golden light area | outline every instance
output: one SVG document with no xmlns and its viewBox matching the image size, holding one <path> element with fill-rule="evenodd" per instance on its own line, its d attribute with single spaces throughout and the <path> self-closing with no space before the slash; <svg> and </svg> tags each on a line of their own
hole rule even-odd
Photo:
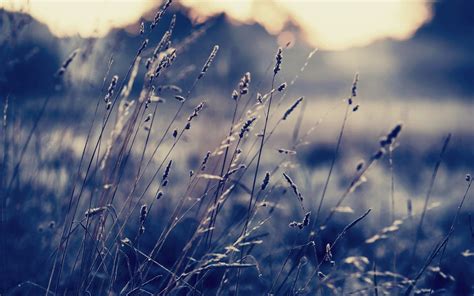
<svg viewBox="0 0 474 296">
<path fill-rule="evenodd" d="M 313 0 L 217 0 L 181 0 L 182 4 L 191 8 L 195 18 L 205 18 L 224 11 L 234 20 L 246 23 L 259 22 L 270 32 L 276 34 L 281 32 L 287 23 L 291 22 L 301 28 L 303 35 L 313 46 L 323 49 L 344 49 L 349 47 L 365 45 L 378 39 L 386 38 L 405 39 L 411 37 L 417 29 L 431 18 L 431 4 L 426 0 L 375 0 L 371 1 L 351 0 L 340 1 L 336 0 L 331 1 Z"/>
<path fill-rule="evenodd" d="M 218 13 L 226 13 L 233 21 L 241 23 L 260 23 L 272 34 L 280 35 L 279 41 L 293 38 L 285 28 L 286 24 L 291 23 L 301 28 L 303 36 L 315 47 L 334 50 L 365 45 L 378 39 L 386 38 L 405 39 L 410 37 L 420 26 L 431 18 L 431 4 L 426 0 L 377 0 L 371 1 L 349 0 L 341 1 L 287 0 L 176 0 L 174 1 L 190 9 L 192 19 L 204 20 Z M 84 37 L 105 35 L 111 28 L 125 26 L 135 22 L 146 12 L 158 5 L 156 1 L 144 0 L 3 0 L 0 5 L 10 10 L 24 10 L 49 26 L 54 34 L 61 36 L 78 34 Z"/>
<path fill-rule="evenodd" d="M 0 7 L 13 11 L 20 11 L 28 13 L 38 20 L 48 25 L 53 34 L 61 37 L 66 36 L 70 36 L 78 34 L 83 37 L 98 37 L 103 36 L 109 32 L 112 28 L 123 27 L 138 21 L 143 14 L 156 6 L 159 1 L 136 0 L 0 0 Z"/>
</svg>

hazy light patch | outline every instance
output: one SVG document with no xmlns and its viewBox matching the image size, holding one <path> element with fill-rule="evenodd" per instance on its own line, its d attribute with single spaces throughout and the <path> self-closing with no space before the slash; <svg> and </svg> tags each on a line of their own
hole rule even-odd
<svg viewBox="0 0 474 296">
<path fill-rule="evenodd" d="M 389 0 L 367 1 L 354 0 L 338 1 L 280 0 L 263 1 L 259 0 L 241 0 L 237 1 L 227 0 L 182 0 L 181 3 L 191 8 L 194 17 L 206 18 L 218 13 L 224 12 L 233 19 L 245 23 L 260 23 L 270 32 L 275 34 L 280 32 L 289 21 L 300 27 L 306 39 L 315 46 L 324 49 L 343 49 L 354 46 L 361 46 L 382 38 L 389 38 L 402 39 L 409 38 L 420 26 L 431 18 L 431 6 L 427 0 Z"/>
<path fill-rule="evenodd" d="M 388 0 L 366 1 L 356 0 L 334 1 L 299 0 L 182 0 L 175 2 L 191 9 L 191 17 L 202 20 L 219 13 L 225 13 L 234 21 L 241 23 L 261 23 L 271 34 L 279 34 L 285 31 L 285 25 L 290 22 L 300 27 L 303 35 L 311 44 L 322 49 L 343 49 L 355 46 L 362 46 L 381 38 L 405 39 L 410 37 L 420 26 L 431 18 L 431 5 L 428 0 Z M 62 36 L 79 34 L 84 37 L 105 35 L 112 27 L 123 27 L 135 22 L 147 11 L 160 5 L 161 1 L 138 0 L 5 0 L 0 3 L 0 7 L 16 11 L 22 10 L 48 25 L 54 34 Z"/>
<path fill-rule="evenodd" d="M 109 32 L 112 28 L 126 26 L 140 19 L 141 16 L 150 9 L 157 5 L 155 1 L 139 0 L 1 0 L 0 7 L 13 11 L 21 11 L 29 14 L 40 21 L 46 23 L 54 35 L 60 36 L 69 36 L 78 34 L 84 37 L 93 37 L 103 36 Z"/>
</svg>

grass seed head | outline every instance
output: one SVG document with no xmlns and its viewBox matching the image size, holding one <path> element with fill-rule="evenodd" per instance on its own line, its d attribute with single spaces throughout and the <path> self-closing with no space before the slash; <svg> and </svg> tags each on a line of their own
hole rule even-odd
<svg viewBox="0 0 474 296">
<path fill-rule="evenodd" d="M 79 49 L 77 49 L 73 51 L 63 63 L 56 73 L 56 77 L 59 77 L 63 75 L 69 66 L 72 61 L 74 60 L 77 55 L 79 51 Z"/>
<path fill-rule="evenodd" d="M 276 89 L 280 92 L 281 92 L 286 89 L 287 85 L 286 81 L 285 83 L 283 83 Z"/>
<path fill-rule="evenodd" d="M 91 217 L 102 213 L 108 208 L 106 207 L 98 207 L 96 208 L 92 208 L 88 209 L 85 213 L 85 217 Z"/>
<path fill-rule="evenodd" d="M 140 213 L 140 223 L 142 224 L 144 223 L 148 212 L 147 211 L 147 206 L 148 205 L 144 204 L 141 206 Z"/>
<path fill-rule="evenodd" d="M 384 148 L 389 145 L 393 144 L 398 137 L 402 129 L 402 124 L 397 124 L 385 137 L 381 138 L 380 142 L 379 142 L 381 147 Z"/>
<path fill-rule="evenodd" d="M 243 76 L 240 81 L 239 86 L 240 95 L 244 95 L 248 93 L 250 81 L 251 81 L 251 76 L 250 72 L 246 72 Z"/>
<path fill-rule="evenodd" d="M 162 198 L 163 194 L 162 190 L 161 192 L 160 190 L 157 194 L 156 199 L 158 200 Z"/>
<path fill-rule="evenodd" d="M 196 118 L 199 114 L 200 110 L 201 112 L 204 106 L 204 102 L 201 102 L 201 103 L 197 105 L 194 109 L 192 114 L 188 117 L 187 121 L 189 122 L 187 123 L 191 122 L 192 119 Z"/>
<path fill-rule="evenodd" d="M 219 45 L 215 45 L 203 67 L 197 79 L 199 80 L 200 79 L 205 75 L 209 68 L 216 56 L 219 49 Z"/>
<path fill-rule="evenodd" d="M 309 225 L 311 212 L 307 212 L 304 217 L 302 224 L 303 224 L 303 227 L 305 227 Z"/>
<path fill-rule="evenodd" d="M 281 148 L 277 149 L 278 152 L 282 154 L 291 155 L 295 155 L 297 152 L 293 150 L 283 149 L 284 148 Z"/>
<path fill-rule="evenodd" d="M 180 102 L 184 102 L 186 100 L 183 96 L 177 95 L 173 97 L 175 98 L 175 99 Z"/>
<path fill-rule="evenodd" d="M 147 46 L 149 42 L 149 39 L 145 39 L 142 43 L 137 53 L 137 56 L 139 56 Z"/>
<path fill-rule="evenodd" d="M 261 189 L 262 191 L 266 189 L 269 183 L 270 179 L 270 172 L 267 171 L 265 174 L 265 176 L 261 185 Z"/>
<path fill-rule="evenodd" d="M 169 176 L 170 171 L 172 164 L 172 162 L 174 161 L 170 160 L 166 168 L 165 169 L 164 173 L 162 177 L 162 185 L 164 188 L 167 184 L 167 180 Z"/>
<path fill-rule="evenodd" d="M 111 100 L 118 82 L 118 76 L 116 75 L 114 75 L 111 80 L 111 81 L 107 90 L 107 93 L 105 97 L 104 96 L 104 101 L 107 103 L 111 102 Z"/>
<path fill-rule="evenodd" d="M 201 164 L 201 170 L 204 171 L 206 169 L 206 165 L 210 157 L 211 153 L 212 152 L 208 151 L 205 156 Z"/>
<path fill-rule="evenodd" d="M 150 114 L 147 115 L 144 121 L 145 122 L 147 122 L 151 120 L 152 116 L 151 112 Z"/>
<path fill-rule="evenodd" d="M 155 15 L 153 21 L 150 26 L 151 29 L 154 29 L 157 25 L 161 19 L 165 12 L 171 4 L 173 0 L 166 0 L 166 1 L 163 5 L 158 11 Z"/>
<path fill-rule="evenodd" d="M 279 47 L 277 51 L 277 53 L 275 57 L 276 61 L 274 69 L 274 75 L 279 74 L 277 73 L 281 70 L 282 56 L 282 51 L 283 51 L 281 47 Z"/>
<path fill-rule="evenodd" d="M 237 90 L 233 90 L 232 95 L 232 99 L 235 101 L 237 101 L 239 97 L 239 92 L 238 94 Z"/>
<path fill-rule="evenodd" d="M 385 151 L 382 147 L 381 149 L 380 149 L 372 155 L 372 159 L 375 160 L 379 160 L 384 155 Z"/>
<path fill-rule="evenodd" d="M 285 173 L 283 173 L 283 175 L 290 186 L 292 188 L 293 192 L 298 198 L 301 203 L 303 202 L 303 197 L 302 195 L 299 191 L 297 186 L 289 176 Z"/>
<path fill-rule="evenodd" d="M 354 80 L 352 85 L 351 92 L 352 97 L 356 97 L 357 95 L 357 90 L 359 78 L 359 74 L 357 72 L 354 77 Z"/>
<path fill-rule="evenodd" d="M 239 138 L 243 138 L 246 132 L 247 133 L 249 131 L 251 126 L 256 119 L 256 117 L 252 117 L 254 118 L 249 119 L 243 124 L 239 134 Z"/>
<path fill-rule="evenodd" d="M 287 109 L 282 118 L 282 120 L 286 120 L 289 116 L 296 108 L 299 104 L 303 101 L 304 97 L 299 97 L 292 105 L 289 109 Z"/>
</svg>

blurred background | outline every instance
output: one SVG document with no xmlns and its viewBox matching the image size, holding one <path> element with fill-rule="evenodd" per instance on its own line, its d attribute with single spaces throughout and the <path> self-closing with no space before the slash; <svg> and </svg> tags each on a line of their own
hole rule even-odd
<svg viewBox="0 0 474 296">
<path fill-rule="evenodd" d="M 293 175 L 309 202 L 316 206 L 334 154 L 334 149 L 344 115 L 345 105 L 342 100 L 350 96 L 355 73 L 359 75 L 356 101 L 360 110 L 349 115 L 331 183 L 328 188 L 328 210 L 345 188 L 361 159 L 368 159 L 378 146 L 378 139 L 387 134 L 398 122 L 403 122 L 403 131 L 393 155 L 396 213 L 398 218 L 420 212 L 445 138 L 451 132 L 452 137 L 441 163 L 430 201 L 438 205 L 425 218 L 424 241 L 420 246 L 420 253 L 427 254 L 434 241 L 428 238 L 439 237 L 448 230 L 453 216 L 465 189 L 465 175 L 473 171 L 474 163 L 474 17 L 474 2 L 467 0 L 334 1 L 288 0 L 176 0 L 163 17 L 163 24 L 167 24 L 176 15 L 173 43 L 186 45 L 165 79 L 187 92 L 215 44 L 219 45 L 219 53 L 202 83 L 197 84 L 188 112 L 200 101 L 206 99 L 206 115 L 174 153 L 178 169 L 183 175 L 209 151 L 213 151 L 226 135 L 233 108 L 232 92 L 245 72 L 252 73 L 251 95 L 269 92 L 276 48 L 284 47 L 284 62 L 276 85 L 287 82 L 290 86 L 277 112 L 283 113 L 294 100 L 303 96 L 306 100 L 289 124 L 282 124 L 267 146 L 263 161 L 265 168 L 281 158 L 277 148 L 290 149 L 295 138 L 317 126 L 294 157 L 297 162 Z M 0 0 L 0 98 L 10 125 L 1 132 L 6 140 L 2 150 L 11 152 L 9 159 L 3 159 L 2 184 L 6 183 L 20 154 L 20 150 L 46 96 L 52 99 L 27 150 L 11 200 L 5 202 L 9 218 L 1 236 L 16 240 L 17 244 L 7 244 L 5 252 L 14 254 L 5 271 L 2 289 L 6 289 L 34 277 L 47 260 L 47 241 L 55 237 L 54 231 L 45 232 L 51 222 L 60 223 L 65 208 L 57 202 L 70 188 L 77 161 L 81 154 L 98 96 L 103 96 L 104 75 L 125 76 L 131 59 L 142 42 L 139 26 L 144 22 L 146 31 L 161 3 L 147 0 Z M 391 175 L 387 158 L 368 174 L 368 181 L 347 204 L 354 210 L 337 215 L 342 226 L 369 207 L 373 209 L 366 226 L 352 237 L 352 242 L 359 244 L 393 222 L 389 216 Z M 457 281 L 430 279 L 458 295 L 471 295 L 473 290 L 473 256 L 462 256 L 461 252 L 472 249 L 469 216 L 474 208 L 472 199 L 467 201 L 460 216 L 455 237 L 449 245 L 450 261 L 445 271 L 455 277 Z M 390 250 L 386 245 L 359 247 L 353 252 L 377 257 L 382 263 Z M 74 49 L 79 49 L 77 56 L 60 83 L 51 78 Z M 162 105 L 157 125 L 168 123 L 177 106 L 172 98 Z M 397 248 L 401 250 L 412 242 L 415 234 L 412 228 L 404 230 Z M 152 45 L 159 41 L 168 25 L 160 26 L 148 36 Z M 137 97 L 143 83 L 144 69 L 140 69 L 131 95 Z M 19 255 L 26 252 L 39 256 L 31 264 Z M 282 217 L 294 218 L 293 203 Z M 44 246 L 41 250 L 31 251 L 39 244 Z M 301 125 L 297 131 L 294 126 L 297 120 Z M 144 53 L 151 55 L 152 47 Z"/>
<path fill-rule="evenodd" d="M 219 83 L 203 86 L 203 93 L 230 93 L 242 73 L 249 71 L 257 78 L 263 77 L 277 46 L 288 46 L 284 76 L 280 81 L 291 80 L 298 73 L 308 54 L 317 47 L 318 52 L 312 57 L 306 70 L 298 79 L 298 92 L 293 96 L 306 96 L 310 104 L 322 104 L 346 97 L 355 73 L 359 73 L 362 81 L 359 89 L 366 113 L 354 125 L 381 133 L 397 120 L 403 120 L 413 132 L 432 136 L 456 130 L 462 133 L 469 133 L 472 122 L 469 115 L 472 111 L 472 68 L 473 26 L 470 15 L 472 7 L 469 1 L 334 1 L 197 1 L 190 0 L 176 2 L 172 8 L 177 15 L 175 38 L 179 41 L 204 25 L 206 32 L 196 40 L 182 58 L 185 64 L 204 60 L 214 44 L 221 45 L 221 54 L 211 78 Z M 141 22 L 152 19 L 157 5 L 152 1 L 40 1 L 2 0 L 2 60 L 6 61 L 0 77 L 2 93 L 11 93 L 25 99 L 48 93 L 51 89 L 46 81 L 73 49 L 81 48 L 81 63 L 74 64 L 68 82 L 68 90 L 77 92 L 77 96 L 93 93 L 101 82 L 111 56 L 115 57 L 112 72 L 124 72 L 128 66 L 127 58 L 140 44 L 139 31 Z M 376 126 L 368 124 L 380 118 L 388 119 Z M 158 31 L 151 38 L 159 39 L 162 35 Z M 315 106 L 312 110 L 322 110 L 321 106 Z"/>
</svg>

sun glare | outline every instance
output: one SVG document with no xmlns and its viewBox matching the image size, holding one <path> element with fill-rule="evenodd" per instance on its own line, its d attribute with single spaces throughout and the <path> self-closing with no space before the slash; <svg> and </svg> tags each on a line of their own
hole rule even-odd
<svg viewBox="0 0 474 296">
<path fill-rule="evenodd" d="M 350 0 L 341 1 L 301 0 L 240 0 L 236 1 L 228 0 L 180 0 L 184 5 L 190 7 L 194 16 L 202 19 L 213 15 L 217 13 L 224 12 L 237 21 L 248 23 L 259 22 L 271 33 L 279 33 L 284 29 L 286 24 L 291 23 L 301 28 L 304 37 L 313 45 L 322 49 L 343 49 L 355 46 L 361 46 L 382 38 L 389 38 L 402 39 L 409 38 L 420 26 L 431 18 L 431 4 L 425 0 L 382 0 L 372 1 Z"/>
<path fill-rule="evenodd" d="M 1 0 L 0 6 L 10 10 L 28 13 L 40 21 L 48 25 L 53 34 L 60 36 L 70 36 L 78 34 L 83 37 L 96 37 L 103 36 L 109 32 L 112 28 L 126 26 L 140 19 L 143 14 L 155 6 L 157 2 L 144 0 Z"/>
<path fill-rule="evenodd" d="M 424 23 L 431 18 L 431 4 L 426 0 L 388 0 L 366 1 L 355 0 L 335 1 L 295 0 L 182 0 L 176 1 L 189 8 L 193 18 L 202 20 L 224 11 L 233 21 L 244 23 L 259 23 L 274 35 L 285 31 L 287 24 L 292 24 L 301 28 L 302 33 L 306 40 L 316 47 L 335 50 L 365 45 L 378 39 L 387 38 L 403 39 L 408 38 Z M 0 5 L 7 9 L 16 11 L 23 10 L 48 25 L 54 34 L 61 36 L 78 34 L 84 37 L 91 36 L 103 36 L 113 27 L 125 26 L 137 21 L 143 14 L 157 5 L 155 1 L 145 0 L 7 0 Z"/>
</svg>

